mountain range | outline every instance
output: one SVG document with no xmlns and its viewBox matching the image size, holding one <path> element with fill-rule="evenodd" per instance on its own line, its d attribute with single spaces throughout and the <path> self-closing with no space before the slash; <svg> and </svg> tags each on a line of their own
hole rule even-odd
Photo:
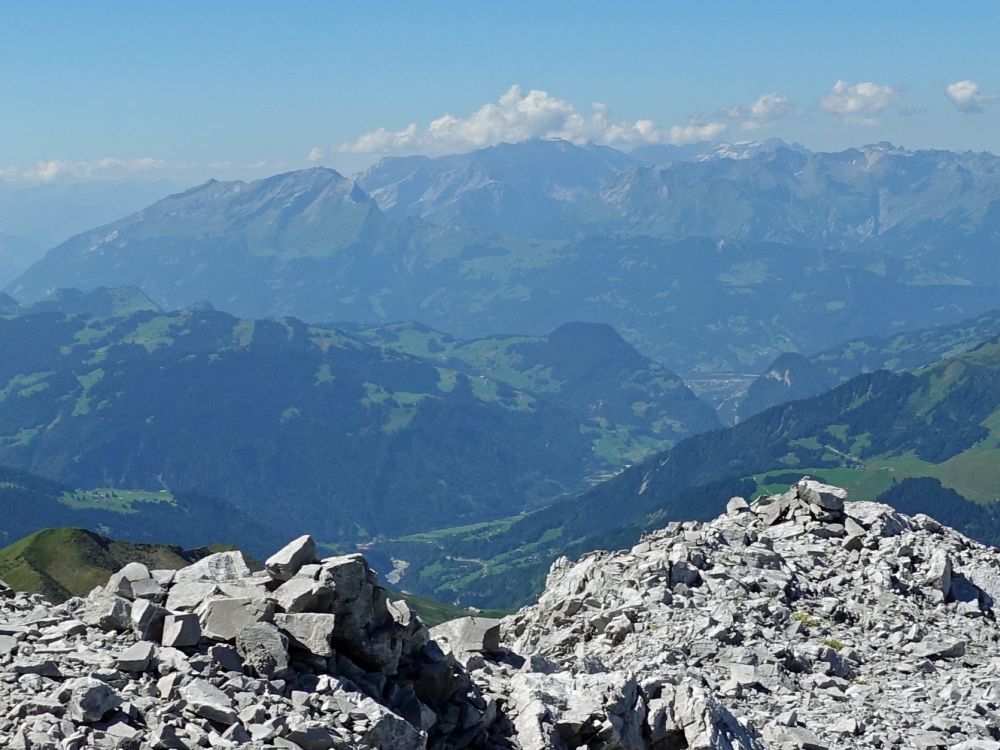
<svg viewBox="0 0 1000 750">
<path fill-rule="evenodd" d="M 591 549 L 619 547 L 634 543 L 641 533 L 673 521 L 707 519 L 720 512 L 722 500 L 734 495 L 753 497 L 806 475 L 847 486 L 854 495 L 901 503 L 908 513 L 935 512 L 986 543 L 1000 543 L 1000 393 L 1000 338 L 995 338 L 968 352 L 935 363 L 914 373 L 894 373 L 884 370 L 860 375 L 818 396 L 771 407 L 734 426 L 694 436 L 572 499 L 557 502 L 534 512 L 469 529 L 444 529 L 385 540 L 367 551 L 380 565 L 390 558 L 408 562 L 400 585 L 416 591 L 466 603 L 505 606 L 525 600 L 541 587 L 551 561 L 560 555 L 578 555 Z"/>
<path fill-rule="evenodd" d="M 98 290 L 88 293 L 65 291 L 0 319 L 0 464 L 40 475 L 74 488 L 142 490 L 136 509 L 126 502 L 121 511 L 171 510 L 177 496 L 202 495 L 255 519 L 257 524 L 287 535 L 296 515 L 309 514 L 316 535 L 325 542 L 366 539 L 378 534 L 420 531 L 443 523 L 472 523 L 540 506 L 697 432 L 719 426 L 715 413 L 666 368 L 636 352 L 606 325 L 569 324 L 544 337 L 501 337 L 466 343 L 418 326 L 366 329 L 360 333 L 306 324 L 293 318 L 253 321 L 205 308 L 162 312 L 137 290 Z M 0 530 L 19 535 L 35 529 L 12 529 L 9 515 Z M 81 500 L 76 505 L 101 510 L 105 504 Z M 441 357 L 428 354 L 438 340 Z"/>
<path fill-rule="evenodd" d="M 535 141 L 444 157 L 387 158 L 353 180 L 323 167 L 250 182 L 213 182 L 164 199 L 124 219 L 84 232 L 54 248 L 6 289 L 21 300 L 33 300 L 58 287 L 137 286 L 167 310 L 206 300 L 245 318 L 291 315 L 310 321 L 348 320 L 371 324 L 413 319 L 463 338 L 477 338 L 508 330 L 539 336 L 572 319 L 610 324 L 637 348 L 688 375 L 699 373 L 757 373 L 782 352 L 819 352 L 850 338 L 877 336 L 960 321 L 996 307 L 1000 282 L 995 260 L 1000 236 L 1000 189 L 995 177 L 1000 160 L 991 154 L 904 150 L 884 143 L 827 154 L 773 144 L 741 151 L 717 149 L 669 161 L 557 141 Z"/>
</svg>

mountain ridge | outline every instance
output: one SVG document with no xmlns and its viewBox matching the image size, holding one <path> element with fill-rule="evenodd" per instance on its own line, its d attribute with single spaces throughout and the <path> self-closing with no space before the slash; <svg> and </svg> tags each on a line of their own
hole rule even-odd
<svg viewBox="0 0 1000 750">
<path fill-rule="evenodd" d="M 1000 281 L 993 261 L 1000 238 L 1000 195 L 990 177 L 999 161 L 993 155 L 904 150 L 878 145 L 836 153 L 805 153 L 780 146 L 739 159 L 718 158 L 651 168 L 623 162 L 621 172 L 610 173 L 600 152 L 569 145 L 527 143 L 495 149 L 517 164 L 497 178 L 480 174 L 478 167 L 448 168 L 486 158 L 483 153 L 418 161 L 429 176 L 412 191 L 413 209 L 394 219 L 355 181 L 328 170 L 292 172 L 249 183 L 211 183 L 64 242 L 7 288 L 16 296 L 31 300 L 56 287 L 137 286 L 164 309 L 183 308 L 207 299 L 246 318 L 293 316 L 314 321 L 351 320 L 367 323 L 417 319 L 467 339 L 508 329 L 539 335 L 572 318 L 611 324 L 636 346 L 687 374 L 758 371 L 783 351 L 827 348 L 847 338 L 890 335 L 901 330 L 953 323 L 995 307 Z M 746 311 L 766 303 L 774 309 L 768 320 L 754 320 Z M 529 156 L 538 148 L 557 155 L 559 168 Z M 385 178 L 393 186 L 413 172 L 407 167 Z M 545 237 L 530 229 L 531 222 L 553 230 Z M 568 175 L 566 184 L 551 181 L 549 172 Z M 520 211 L 539 211 L 529 222 Z"/>
</svg>

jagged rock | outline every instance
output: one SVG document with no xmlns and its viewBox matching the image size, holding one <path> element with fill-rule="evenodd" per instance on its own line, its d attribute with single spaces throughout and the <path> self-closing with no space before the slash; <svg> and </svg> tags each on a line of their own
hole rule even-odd
<svg viewBox="0 0 1000 750">
<path fill-rule="evenodd" d="M 217 583 L 235 581 L 248 577 L 251 573 L 241 553 L 237 551 L 229 551 L 210 555 L 176 572 L 174 578 L 174 583 L 201 582 L 209 581 Z"/>
<path fill-rule="evenodd" d="M 259 675 L 267 677 L 280 677 L 287 672 L 289 664 L 288 639 L 272 622 L 256 622 L 243 627 L 236 635 L 236 648 L 245 665 Z"/>
<path fill-rule="evenodd" d="M 959 657 L 964 655 L 967 644 L 965 640 L 948 638 L 941 640 L 926 640 L 920 643 L 914 648 L 912 653 L 915 657 L 923 659 L 947 659 Z"/>
<path fill-rule="evenodd" d="M 950 558 L 946 551 L 942 550 L 935 550 L 932 555 L 930 560 L 926 583 L 930 588 L 938 593 L 942 599 L 950 593 L 952 581 L 952 563 Z"/>
<path fill-rule="evenodd" d="M 821 483 L 814 480 L 802 480 L 795 486 L 798 497 L 825 510 L 836 511 L 843 511 L 847 493 L 844 489 Z"/>
<path fill-rule="evenodd" d="M 116 664 L 119 669 L 126 672 L 145 672 L 149 667 L 151 662 L 155 655 L 155 648 L 153 644 L 145 641 L 141 641 L 134 644 L 117 656 L 116 660 Z"/>
<path fill-rule="evenodd" d="M 430 629 L 430 636 L 447 653 L 452 653 L 463 663 L 470 654 L 497 654 L 501 652 L 500 637 L 500 620 L 481 617 L 465 617 L 443 623 Z"/>
<path fill-rule="evenodd" d="M 564 740 L 544 733 L 571 709 L 558 688 L 568 675 L 635 670 L 647 711 L 647 747 L 754 748 L 857 748 L 879 746 L 953 746 L 965 741 L 993 741 L 988 724 L 972 706 L 987 699 L 992 683 L 976 665 L 999 664 L 1000 635 L 990 612 L 992 598 L 971 579 L 976 574 L 986 585 L 999 569 L 996 553 L 924 517 L 909 518 L 885 506 L 865 502 L 844 504 L 844 491 L 805 479 L 783 494 L 760 498 L 746 514 L 735 507 L 708 524 L 682 523 L 648 535 L 630 551 L 586 555 L 576 564 L 560 559 L 553 566 L 539 602 L 502 622 L 502 644 L 532 663 L 537 659 L 551 675 L 535 677 L 546 699 L 532 709 L 545 719 L 539 724 L 518 715 L 516 705 L 508 710 L 520 742 L 522 731 L 540 748 Z M 472 665 L 472 676 L 485 690 L 510 696 L 509 674 Z M 931 716 L 949 716 L 945 723 L 922 724 Z M 698 573 L 700 586 L 680 580 Z M 871 706 L 855 716 L 857 705 Z"/>
<path fill-rule="evenodd" d="M 96 591 L 87 599 L 81 613 L 79 615 L 79 619 L 88 625 L 100 628 L 101 630 L 122 632 L 131 629 L 131 611 L 132 603 L 125 598 L 100 591 Z"/>
<path fill-rule="evenodd" d="M 122 699 L 111 686 L 104 682 L 88 677 L 82 677 L 68 680 L 58 693 L 65 703 L 67 716 L 72 720 L 83 723 L 91 723 L 99 721 L 111 711 L 121 705 Z"/>
<path fill-rule="evenodd" d="M 173 576 L 128 565 L 115 575 L 112 590 L 130 586 L 134 602 L 103 589 L 59 607 L 22 594 L 0 600 L 0 747 L 127 748 L 367 748 L 513 750 L 583 747 L 629 750 L 785 750 L 797 748 L 947 747 L 1000 750 L 995 734 L 1000 696 L 1000 634 L 994 612 L 1000 556 L 925 516 L 911 518 L 875 503 L 842 503 L 843 491 L 806 479 L 784 493 L 759 499 L 747 508 L 734 500 L 724 515 L 708 523 L 673 523 L 624 550 L 555 561 L 539 602 L 500 622 L 473 616 L 428 630 L 403 602 L 390 603 L 363 556 L 350 555 L 302 563 L 287 581 L 267 572 L 249 575 L 233 553 Z M 297 540 L 275 572 L 288 575 L 304 545 Z M 145 640 L 162 613 L 160 646 Z M 74 686 L 97 706 L 70 699 Z M 166 615 L 159 602 L 179 607 Z"/>
<path fill-rule="evenodd" d="M 283 611 L 291 613 L 314 611 L 320 608 L 326 608 L 322 605 L 328 601 L 333 592 L 330 587 L 310 579 L 298 578 L 292 578 L 275 590 L 273 596 L 278 605 Z"/>
<path fill-rule="evenodd" d="M 523 750 L 541 750 L 545 748 L 604 747 L 642 748 L 646 709 L 634 677 L 623 673 L 585 674 L 571 675 L 564 673 L 549 675 L 520 672 L 511 677 L 508 695 L 518 739 Z"/>
<path fill-rule="evenodd" d="M 165 608 L 172 612 L 183 611 L 194 611 L 206 600 L 223 592 L 214 582 L 200 581 L 179 581 L 172 585 L 165 602 Z"/>
<path fill-rule="evenodd" d="M 162 602 L 165 597 L 165 592 L 164 588 L 158 581 L 153 578 L 130 582 L 133 600 L 145 599 L 157 602 Z"/>
<path fill-rule="evenodd" d="M 276 579 L 286 581 L 296 575 L 303 565 L 318 562 L 316 555 L 316 546 L 312 537 L 307 534 L 294 540 L 266 560 L 265 568 L 270 575 Z"/>
<path fill-rule="evenodd" d="M 366 696 L 361 696 L 357 702 L 355 710 L 366 718 L 367 729 L 360 733 L 356 740 L 358 750 L 423 750 L 426 746 L 426 734 L 385 707 Z"/>
<path fill-rule="evenodd" d="M 180 689 L 180 696 L 185 701 L 187 709 L 198 716 L 228 726 L 238 721 L 238 716 L 232 707 L 232 699 L 223 692 L 204 679 L 196 678 Z"/>
<path fill-rule="evenodd" d="M 273 618 L 274 606 L 270 601 L 248 598 L 219 598 L 206 601 L 200 609 L 199 619 L 203 635 L 217 640 L 232 641 L 243 628 L 255 623 L 268 622 Z"/>
<path fill-rule="evenodd" d="M 150 641 L 160 641 L 162 637 L 163 627 L 167 612 L 163 607 L 144 599 L 137 599 L 132 605 L 130 614 L 133 628 L 140 639 Z"/>
<path fill-rule="evenodd" d="M 274 624 L 290 638 L 291 644 L 308 651 L 319 656 L 328 657 L 334 655 L 332 640 L 335 630 L 336 615 L 327 613 L 279 613 L 274 616 Z"/>
<path fill-rule="evenodd" d="M 222 645 L 213 645 L 208 650 L 208 655 L 212 662 L 216 664 L 224 671 L 236 672 L 243 673 L 243 664 L 236 649 L 230 646 Z"/>
<path fill-rule="evenodd" d="M 748 511 L 751 507 L 743 497 L 733 497 L 728 502 L 726 506 L 726 512 L 730 515 L 736 515 Z"/>
<path fill-rule="evenodd" d="M 161 642 L 163 646 L 178 648 L 196 646 L 201 638 L 201 626 L 197 615 L 190 613 L 178 613 L 165 616 L 163 624 Z"/>
<path fill-rule="evenodd" d="M 133 590 L 131 582 L 123 573 L 119 572 L 112 575 L 105 586 L 104 589 L 108 594 L 130 600 L 134 598 Z"/>
<path fill-rule="evenodd" d="M 140 562 L 131 562 L 124 566 L 118 573 L 131 582 L 136 582 L 149 579 L 152 577 L 148 568 Z"/>
<path fill-rule="evenodd" d="M 961 566 L 961 574 L 987 596 L 985 604 L 988 608 L 997 607 L 1000 600 L 1000 561 L 995 560 L 977 562 Z"/>
</svg>

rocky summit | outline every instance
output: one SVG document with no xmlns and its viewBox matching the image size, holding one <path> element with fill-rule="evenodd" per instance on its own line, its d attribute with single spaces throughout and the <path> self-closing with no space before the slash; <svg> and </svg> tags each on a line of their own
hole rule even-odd
<svg viewBox="0 0 1000 750">
<path fill-rule="evenodd" d="M 1000 554 L 924 516 L 907 517 L 882 504 L 846 501 L 845 491 L 804 478 L 780 496 L 730 500 L 725 514 L 708 523 L 672 523 L 627 551 L 590 553 L 577 562 L 556 560 L 539 603 L 501 621 L 469 616 L 428 630 L 403 602 L 392 602 L 361 555 L 319 558 L 312 538 L 300 537 L 268 559 L 262 571 L 252 573 L 238 552 L 216 553 L 174 573 L 130 563 L 87 597 L 56 605 L 0 584 L 0 746 L 7 748 L 351 748 L 389 750 L 471 748 L 526 750 L 588 748 L 604 750 L 914 748 L 1000 749 L 1000 635 L 994 614 L 1000 598 Z"/>
</svg>

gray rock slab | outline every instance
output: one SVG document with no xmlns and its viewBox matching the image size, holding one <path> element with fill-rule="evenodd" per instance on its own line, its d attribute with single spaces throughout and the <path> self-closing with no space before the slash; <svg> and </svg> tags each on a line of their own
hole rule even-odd
<svg viewBox="0 0 1000 750">
<path fill-rule="evenodd" d="M 268 558 L 265 563 L 265 568 L 272 577 L 279 580 L 287 580 L 294 576 L 304 564 L 318 563 L 315 540 L 309 535 L 304 535 L 291 542 Z"/>
<path fill-rule="evenodd" d="M 127 648 L 126 650 L 120 653 L 116 659 L 116 665 L 121 671 L 136 673 L 144 672 L 148 670 L 155 655 L 155 645 L 146 641 L 140 641 Z"/>
<path fill-rule="evenodd" d="M 332 640 L 335 631 L 336 621 L 336 615 L 325 613 L 279 613 L 274 615 L 274 624 L 289 636 L 291 644 L 308 651 L 318 656 L 329 657 L 334 655 Z"/>
<path fill-rule="evenodd" d="M 241 629 L 236 637 L 236 646 L 246 668 L 250 669 L 259 676 L 270 678 L 279 677 L 287 673 L 289 665 L 288 646 L 288 638 L 271 622 L 257 622 L 249 625 Z"/>
<path fill-rule="evenodd" d="M 203 603 L 199 613 L 202 635 L 213 639 L 224 641 L 233 641 L 241 630 L 249 625 L 261 622 L 268 622 L 273 618 L 274 606 L 272 602 L 260 599 L 244 598 L 224 598 L 222 599 L 211 599 Z"/>
<path fill-rule="evenodd" d="M 80 677 L 68 681 L 64 684 L 62 692 L 66 702 L 66 711 L 69 718 L 77 722 L 90 723 L 100 721 L 103 717 L 122 703 L 122 699 L 112 687 L 105 682 L 89 677 Z"/>
<path fill-rule="evenodd" d="M 193 613 L 176 613 L 167 615 L 164 620 L 161 643 L 165 646 L 176 648 L 182 648 L 196 646 L 201 638 L 201 626 L 198 616 Z"/>
<path fill-rule="evenodd" d="M 180 696 L 186 703 L 189 711 L 208 720 L 229 726 L 238 720 L 238 714 L 233 710 L 232 699 L 222 691 L 204 679 L 196 678 L 179 689 Z"/>
<path fill-rule="evenodd" d="M 176 571 L 174 578 L 175 583 L 204 581 L 219 582 L 233 581 L 250 576 L 251 572 L 242 554 L 238 551 L 230 551 L 212 554 L 186 567 Z"/>
</svg>

